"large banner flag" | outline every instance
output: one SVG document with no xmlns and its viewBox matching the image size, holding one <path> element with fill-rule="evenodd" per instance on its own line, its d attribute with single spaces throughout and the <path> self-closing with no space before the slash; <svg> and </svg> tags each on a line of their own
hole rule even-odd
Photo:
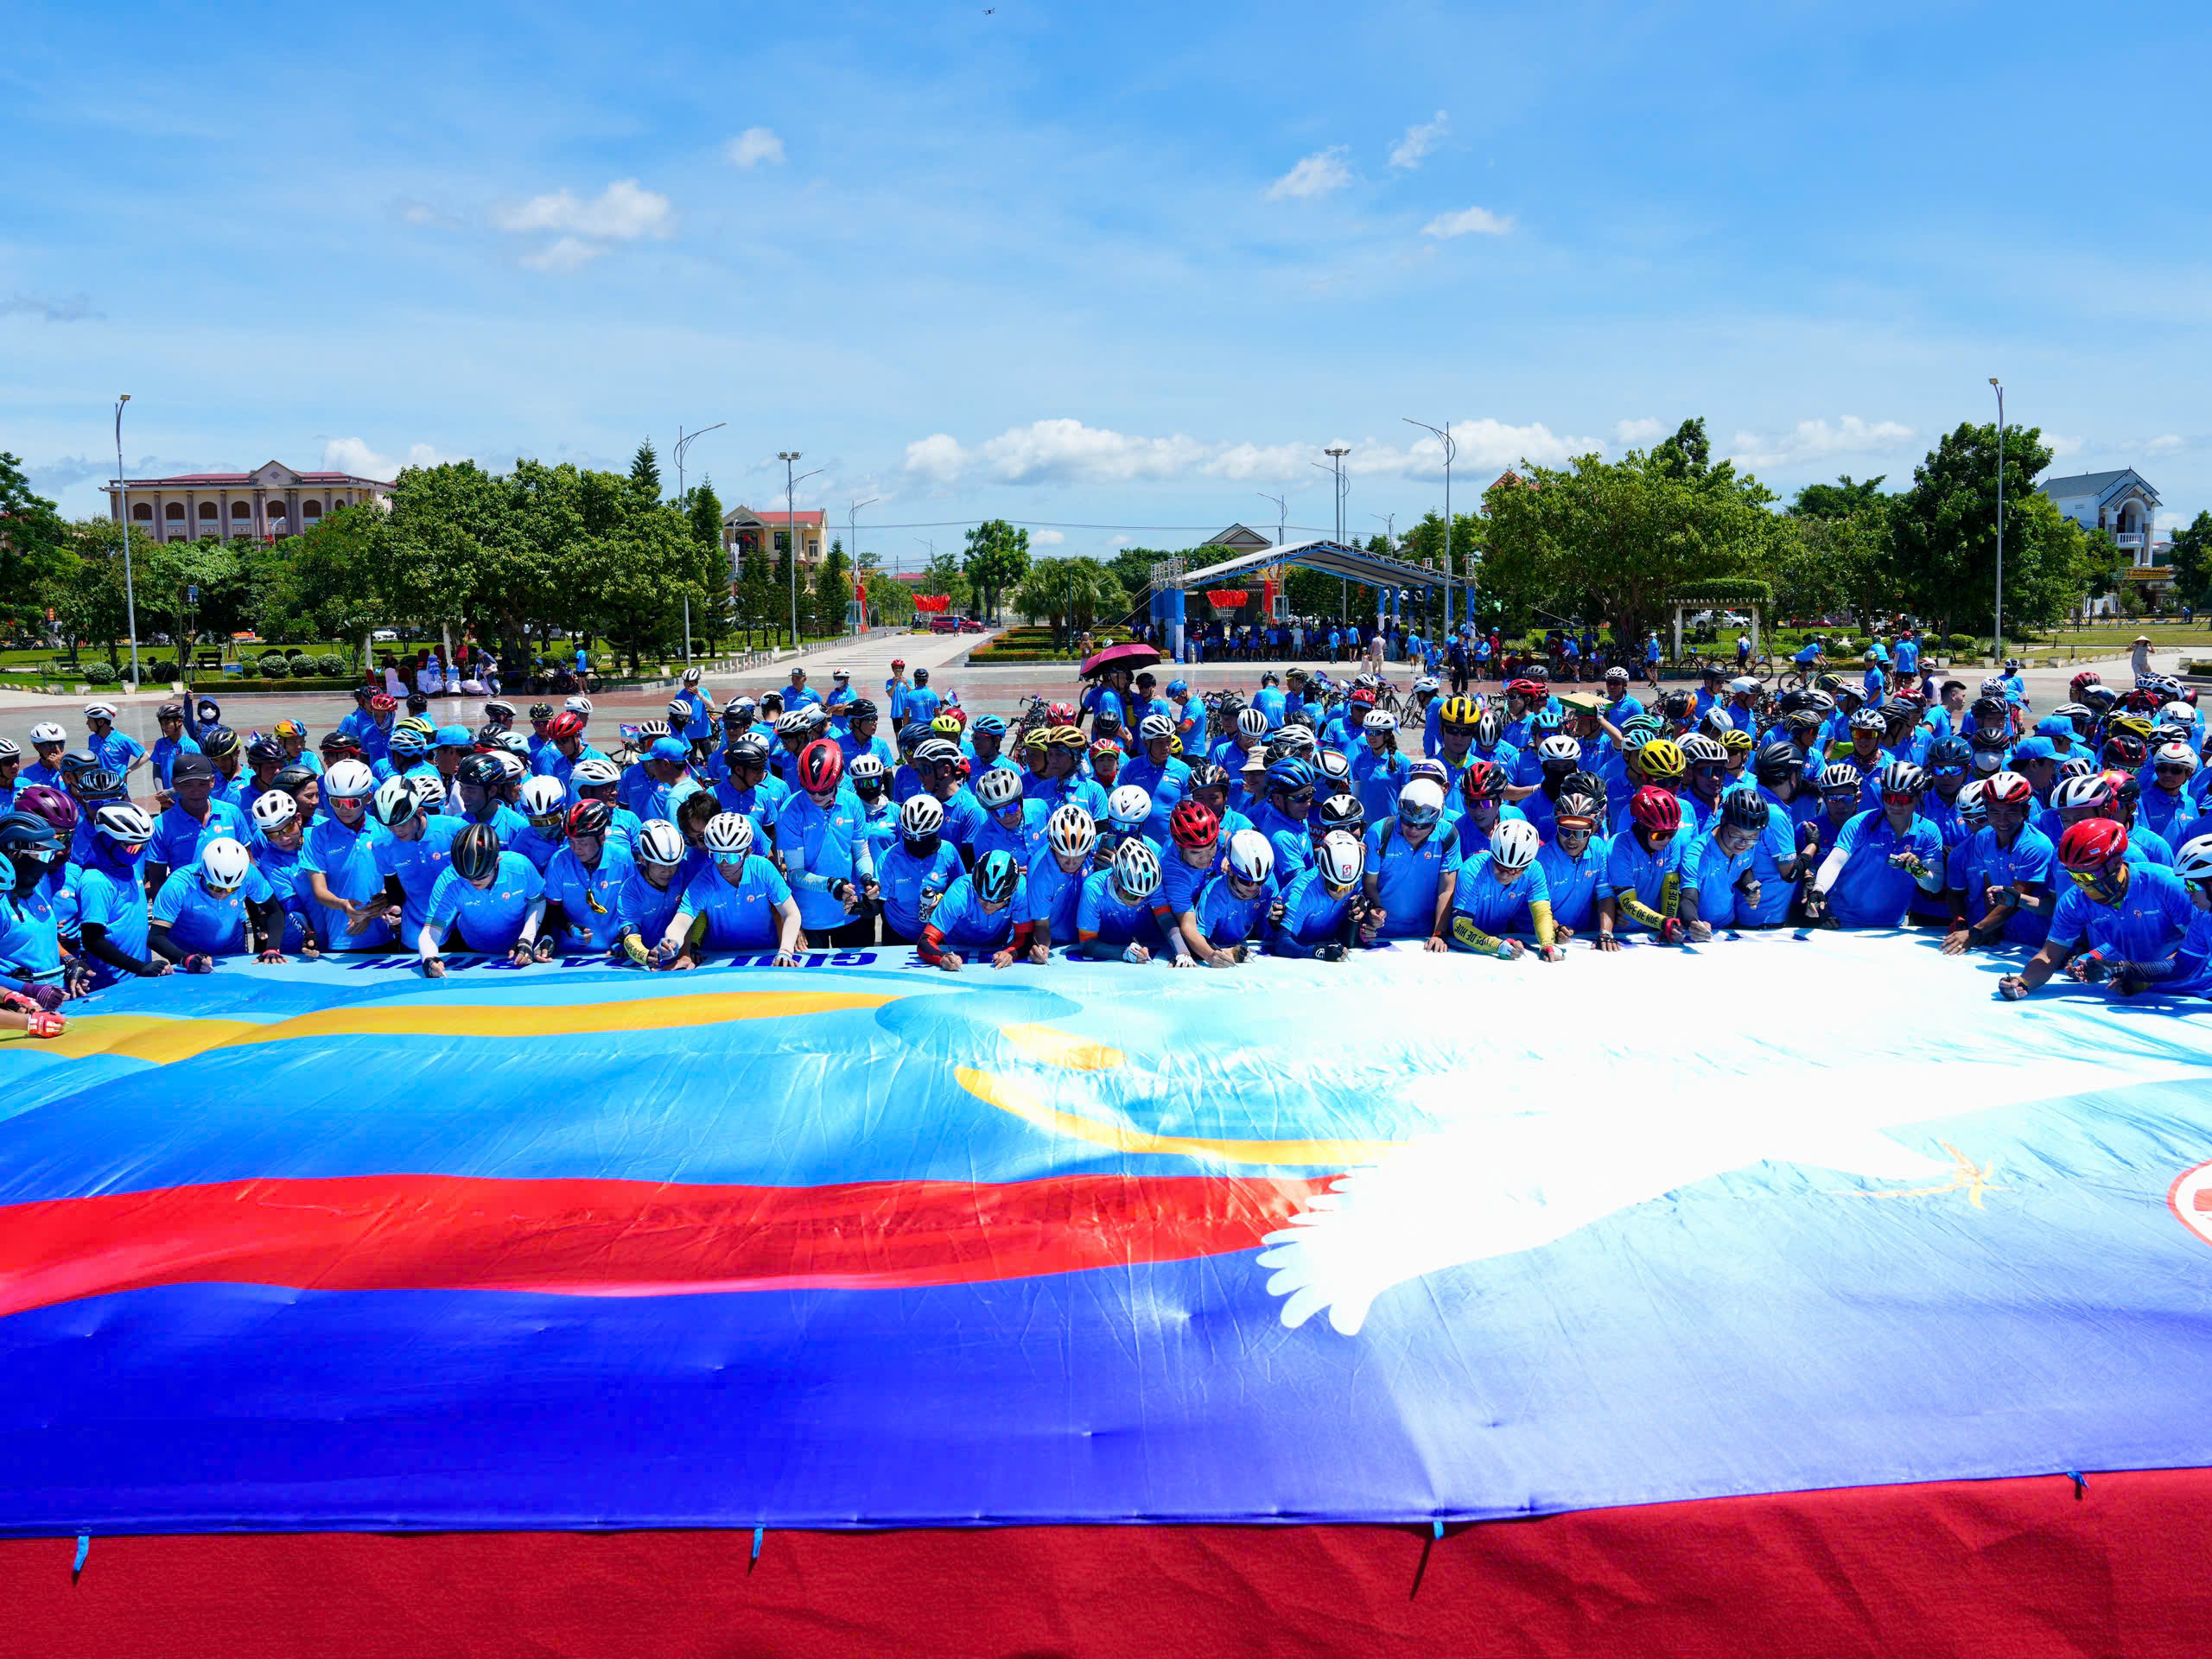
<svg viewBox="0 0 2212 1659">
<path fill-rule="evenodd" d="M 13 1533 L 1470 1519 L 1689 1497 L 1936 1479 L 2212 1464 L 2212 1006 L 2053 988 L 2017 1006 L 1994 998 L 1997 960 L 1942 958 L 1926 937 L 1820 934 L 1518 963 L 1381 950 L 1342 965 L 1265 962 L 1224 972 L 1066 963 L 949 975 L 873 950 L 678 974 L 480 965 L 427 982 L 401 962 L 324 962 L 147 982 L 76 1006 L 67 1038 L 0 1047 L 0 1518 Z"/>
</svg>

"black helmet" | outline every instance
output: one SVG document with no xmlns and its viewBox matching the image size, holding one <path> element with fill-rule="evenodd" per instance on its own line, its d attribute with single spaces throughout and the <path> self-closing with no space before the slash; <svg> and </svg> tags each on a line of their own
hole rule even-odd
<svg viewBox="0 0 2212 1659">
<path fill-rule="evenodd" d="M 203 726 L 198 739 L 202 753 L 211 759 L 219 759 L 236 753 L 239 747 L 239 741 L 234 730 L 224 726 Z"/>
<path fill-rule="evenodd" d="M 1727 828 L 1750 832 L 1764 830 L 1769 822 L 1769 804 L 1753 790 L 1738 787 L 1729 791 L 1722 797 L 1721 811 L 1723 824 Z"/>
<path fill-rule="evenodd" d="M 550 703 L 540 702 L 530 705 L 527 716 L 534 722 L 550 721 L 555 711 Z"/>
<path fill-rule="evenodd" d="M 1972 762 L 1972 748 L 1967 741 L 1954 734 L 1948 734 L 1931 743 L 1926 756 L 1927 767 L 1930 772 L 1967 768 Z"/>
<path fill-rule="evenodd" d="M 82 801 L 123 800 L 128 797 L 123 779 L 105 766 L 96 766 L 75 774 L 73 782 L 75 793 Z"/>
<path fill-rule="evenodd" d="M 506 732 L 505 727 L 499 722 L 488 721 L 477 729 L 474 739 L 475 743 L 485 747 L 499 747 Z"/>
<path fill-rule="evenodd" d="M 879 718 L 879 709 L 873 701 L 862 698 L 855 700 L 846 705 L 844 712 L 849 722 Z"/>
<path fill-rule="evenodd" d="M 1020 881 L 1020 874 L 1011 853 L 1002 850 L 995 850 L 985 855 L 977 863 L 973 878 L 976 893 L 982 899 L 995 903 L 1007 902 L 1014 897 Z"/>
<path fill-rule="evenodd" d="M 489 789 L 499 787 L 505 781 L 505 769 L 493 754 L 477 753 L 464 760 L 455 774 L 458 783 Z"/>
<path fill-rule="evenodd" d="M 493 874 L 499 866 L 500 849 L 496 831 L 489 824 L 472 823 L 464 828 L 454 840 L 450 854 L 453 870 L 465 880 L 478 881 Z"/>
<path fill-rule="evenodd" d="M 312 782 L 317 781 L 318 775 L 311 768 L 297 764 L 292 764 L 281 767 L 273 777 L 274 787 L 289 794 L 296 795 L 299 790 Z"/>
<path fill-rule="evenodd" d="M 1755 753 L 1751 765 L 1752 774 L 1759 784 L 1770 787 L 1800 772 L 1804 763 L 1794 746 L 1787 742 L 1777 742 L 1765 745 Z"/>
<path fill-rule="evenodd" d="M 281 766 L 287 758 L 280 744 L 270 737 L 261 737 L 255 740 L 248 747 L 246 753 L 249 762 L 255 766 Z"/>
<path fill-rule="evenodd" d="M 29 812 L 12 812 L 0 817 L 0 855 L 32 857 L 43 863 L 60 851 L 60 841 L 54 826 L 45 819 Z"/>
<path fill-rule="evenodd" d="M 1317 816 L 1323 829 L 1330 831 L 1343 830 L 1356 836 L 1363 836 L 1365 820 L 1364 810 L 1357 797 L 1348 792 L 1331 795 L 1319 804 Z"/>
</svg>

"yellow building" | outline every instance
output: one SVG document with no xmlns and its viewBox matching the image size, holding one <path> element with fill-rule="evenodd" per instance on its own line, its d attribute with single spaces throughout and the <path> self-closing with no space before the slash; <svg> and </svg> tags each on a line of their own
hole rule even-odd
<svg viewBox="0 0 2212 1659">
<path fill-rule="evenodd" d="M 387 505 L 395 484 L 335 472 L 296 472 L 273 460 L 252 473 L 193 474 L 108 482 L 111 519 L 128 518 L 134 530 L 163 541 L 190 540 L 207 537 L 268 539 L 298 533 L 342 506 L 364 504 Z"/>
</svg>

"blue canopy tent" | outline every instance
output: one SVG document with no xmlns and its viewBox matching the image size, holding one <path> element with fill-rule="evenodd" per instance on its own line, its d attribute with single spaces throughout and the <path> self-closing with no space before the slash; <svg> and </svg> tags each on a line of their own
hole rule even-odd
<svg viewBox="0 0 2212 1659">
<path fill-rule="evenodd" d="M 1451 626 L 1454 590 L 1466 594 L 1471 606 L 1473 582 L 1404 558 L 1373 552 L 1325 538 L 1254 550 L 1197 569 L 1180 569 L 1180 561 L 1169 561 L 1154 570 L 1152 620 L 1160 623 L 1174 654 L 1181 655 L 1185 593 L 1239 582 L 1257 569 L 1274 564 L 1294 564 L 1376 588 L 1377 624 L 1395 620 L 1401 599 L 1410 590 L 1443 590 L 1446 629 Z"/>
</svg>

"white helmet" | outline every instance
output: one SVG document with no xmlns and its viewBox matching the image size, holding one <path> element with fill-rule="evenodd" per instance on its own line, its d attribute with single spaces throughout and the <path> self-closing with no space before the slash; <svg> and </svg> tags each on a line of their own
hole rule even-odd
<svg viewBox="0 0 2212 1659">
<path fill-rule="evenodd" d="M 737 862 L 750 855 L 754 842 L 754 827 L 751 819 L 743 814 L 726 812 L 718 814 L 709 820 L 705 830 L 705 846 L 716 862 Z"/>
<path fill-rule="evenodd" d="M 577 761 L 572 769 L 572 780 L 579 786 L 600 786 L 620 782 L 621 772 L 612 760 L 601 756 L 592 755 Z"/>
<path fill-rule="evenodd" d="M 1112 880 L 1122 897 L 1128 899 L 1147 899 L 1160 889 L 1163 879 L 1159 860 L 1150 845 L 1141 839 L 1132 838 L 1121 843 L 1116 849 L 1112 863 Z"/>
<path fill-rule="evenodd" d="M 1237 717 L 1237 726 L 1239 733 L 1248 737 L 1256 738 L 1264 737 L 1268 730 L 1268 721 L 1264 711 L 1253 707 L 1248 707 L 1240 712 Z"/>
<path fill-rule="evenodd" d="M 1048 845 L 1054 853 L 1070 858 L 1087 857 L 1095 846 L 1097 837 L 1096 826 L 1089 811 L 1077 803 L 1067 802 L 1054 809 L 1046 824 Z"/>
<path fill-rule="evenodd" d="M 665 866 L 676 865 L 683 861 L 686 850 L 683 837 L 675 825 L 664 820 L 655 819 L 644 823 L 635 841 L 635 850 L 639 861 Z"/>
<path fill-rule="evenodd" d="M 1397 804 L 1398 815 L 1415 823 L 1433 823 L 1441 816 L 1445 804 L 1444 791 L 1439 785 L 1426 777 L 1409 781 L 1400 791 Z"/>
<path fill-rule="evenodd" d="M 1357 837 L 1343 830 L 1333 830 L 1324 836 L 1316 852 L 1316 862 L 1325 885 L 1335 889 L 1346 889 L 1358 883 L 1364 872 L 1365 855 L 1363 843 Z"/>
<path fill-rule="evenodd" d="M 371 804 L 371 811 L 378 823 L 391 829 L 410 822 L 422 814 L 423 804 L 414 784 L 409 778 L 396 776 L 386 779 L 376 788 Z"/>
<path fill-rule="evenodd" d="M 566 792 L 560 782 L 552 777 L 541 775 L 529 778 L 521 787 L 521 802 L 525 816 L 532 817 L 544 817 L 560 812 L 566 804 Z M 334 767 L 332 776 L 335 777 L 337 769 Z"/>
<path fill-rule="evenodd" d="M 779 713 L 773 723 L 773 728 L 779 736 L 789 737 L 800 734 L 806 731 L 808 724 L 804 710 L 792 709 Z"/>
<path fill-rule="evenodd" d="M 1556 734 L 1542 739 L 1537 747 L 1539 760 L 1560 760 L 1579 765 L 1582 758 L 1581 746 L 1577 740 L 1561 734 Z"/>
<path fill-rule="evenodd" d="M 900 809 L 899 823 L 902 838 L 909 840 L 925 840 L 941 833 L 945 814 L 942 804 L 933 797 L 926 794 L 915 794 L 907 798 Z"/>
<path fill-rule="evenodd" d="M 1108 814 L 1110 823 L 1124 826 L 1140 824 L 1149 817 L 1152 809 L 1151 796 L 1143 787 L 1134 784 L 1117 786 L 1109 798 Z"/>
<path fill-rule="evenodd" d="M 2175 853 L 2174 874 L 2185 881 L 2202 881 L 2212 880 L 2212 834 L 2195 837 L 2184 842 Z"/>
<path fill-rule="evenodd" d="M 1533 824 L 1521 819 L 1502 822 L 1491 833 L 1491 848 L 1493 861 L 1502 869 L 1516 870 L 1526 868 L 1535 861 L 1541 849 L 1541 836 Z"/>
<path fill-rule="evenodd" d="M 702 671 L 696 667 L 688 667 L 683 672 L 681 678 L 683 684 L 687 686 L 697 685 L 702 680 Z"/>
<path fill-rule="evenodd" d="M 863 779 L 888 778 L 891 770 L 881 758 L 872 752 L 864 752 L 855 756 L 846 769 L 847 779 L 856 781 Z"/>
<path fill-rule="evenodd" d="M 102 805 L 94 815 L 95 829 L 118 842 L 143 843 L 150 840 L 155 831 L 154 823 L 143 810 L 133 804 L 124 802 Z"/>
<path fill-rule="evenodd" d="M 1272 874 L 1274 861 L 1274 849 L 1268 839 L 1257 830 L 1247 828 L 1236 830 L 1230 839 L 1227 861 L 1230 873 L 1248 882 L 1264 882 Z"/>
<path fill-rule="evenodd" d="M 1414 682 L 1412 689 L 1417 694 L 1427 692 L 1438 692 L 1441 688 L 1441 683 L 1436 677 L 1424 675 L 1417 677 Z"/>
<path fill-rule="evenodd" d="M 233 890 L 242 885 L 251 867 L 252 861 L 245 847 L 233 837 L 223 836 L 211 841 L 201 849 L 199 861 L 203 879 L 209 887 Z"/>
<path fill-rule="evenodd" d="M 68 736 L 65 729 L 57 722 L 48 721 L 35 724 L 28 734 L 34 745 L 47 743 L 66 743 Z"/>
<path fill-rule="evenodd" d="M 1019 774 L 1006 767 L 995 766 L 988 768 L 976 779 L 974 793 L 985 808 L 995 813 L 1020 800 L 1023 793 L 1022 780 Z"/>
<path fill-rule="evenodd" d="M 491 752 L 493 760 L 499 765 L 507 783 L 512 783 L 524 777 L 527 768 L 520 756 L 504 749 Z"/>
<path fill-rule="evenodd" d="M 253 800 L 251 815 L 257 828 L 264 833 L 294 822 L 298 817 L 298 807 L 292 796 L 281 788 L 273 788 L 264 791 Z"/>
<path fill-rule="evenodd" d="M 2152 758 L 2154 764 L 2160 766 L 2180 766 L 2193 774 L 2198 768 L 2198 758 L 2187 743 L 2180 741 L 2172 741 L 2161 745 L 2155 750 Z"/>
<path fill-rule="evenodd" d="M 2052 793 L 2050 803 L 2055 810 L 2100 805 L 2109 800 L 2113 790 L 2102 773 L 2091 772 L 2060 779 Z M 1993 787 L 1999 781 L 1993 779 L 1988 781 Z"/>
<path fill-rule="evenodd" d="M 588 696 L 578 695 L 567 697 L 563 705 L 564 711 L 575 713 L 588 718 L 593 712 L 593 703 Z"/>
<path fill-rule="evenodd" d="M 1165 715 L 1155 713 L 1144 717 L 1138 724 L 1138 735 L 1142 741 L 1172 739 L 1174 734 L 1173 722 Z"/>
<path fill-rule="evenodd" d="M 83 712 L 86 720 L 105 719 L 111 721 L 116 717 L 117 712 L 115 706 L 105 702 L 94 702 L 85 706 Z"/>
<path fill-rule="evenodd" d="M 332 763 L 323 779 L 323 792 L 328 796 L 359 798 L 371 794 L 377 785 L 372 769 L 364 762 L 348 760 Z"/>
<path fill-rule="evenodd" d="M 1364 731 L 1371 733 L 1396 731 L 1398 723 L 1395 715 L 1387 710 L 1377 708 L 1369 709 L 1363 718 L 1362 726 Z"/>
<path fill-rule="evenodd" d="M 2197 710 L 2187 703 L 2176 700 L 2164 704 L 2158 711 L 2160 720 L 2175 721 L 2193 728 L 2196 722 Z"/>
</svg>

